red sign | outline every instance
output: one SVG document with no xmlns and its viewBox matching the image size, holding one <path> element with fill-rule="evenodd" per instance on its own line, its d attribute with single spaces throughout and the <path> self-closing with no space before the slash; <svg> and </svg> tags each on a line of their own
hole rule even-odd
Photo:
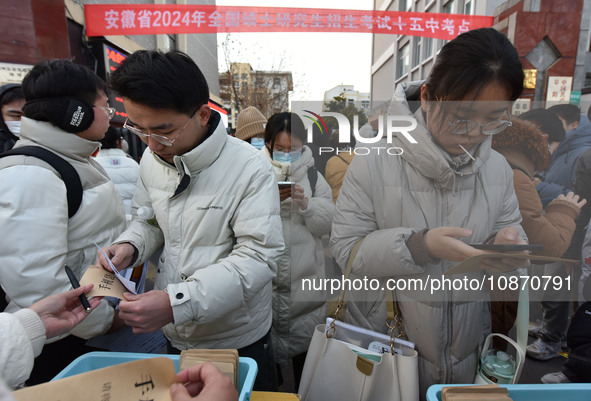
<svg viewBox="0 0 591 401">
<path fill-rule="evenodd" d="M 493 25 L 493 17 L 451 14 L 327 9 L 279 8 L 202 5 L 187 5 L 87 4 L 84 6 L 86 23 L 86 35 L 91 36 L 173 34 L 235 32 L 347 32 L 410 35 L 449 40 L 464 32 Z"/>
</svg>

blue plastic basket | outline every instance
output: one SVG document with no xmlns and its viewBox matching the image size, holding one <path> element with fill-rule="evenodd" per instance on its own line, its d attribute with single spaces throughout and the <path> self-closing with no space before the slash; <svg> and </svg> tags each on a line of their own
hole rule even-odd
<svg viewBox="0 0 591 401">
<path fill-rule="evenodd" d="M 513 401 L 591 401 L 591 383 L 584 383 L 582 384 L 516 384 L 500 385 L 500 387 L 508 388 L 509 394 Z M 460 386 L 465 385 L 432 385 L 427 392 L 427 401 L 441 401 L 441 394 L 443 387 Z"/>
<path fill-rule="evenodd" d="M 140 353 L 110 352 L 91 352 L 77 358 L 52 379 L 52 381 L 79 374 L 139 359 L 153 358 L 165 356 L 173 360 L 177 373 L 179 368 L 179 355 L 167 355 Z M 246 357 L 239 357 L 239 401 L 249 401 L 259 367 L 253 359 Z"/>
</svg>

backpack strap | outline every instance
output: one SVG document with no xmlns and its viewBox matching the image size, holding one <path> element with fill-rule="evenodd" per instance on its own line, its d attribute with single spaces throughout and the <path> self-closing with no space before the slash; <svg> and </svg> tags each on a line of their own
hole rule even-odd
<svg viewBox="0 0 591 401">
<path fill-rule="evenodd" d="M 316 196 L 315 195 L 316 190 L 316 186 L 318 179 L 318 172 L 316 168 L 315 167 L 311 167 L 307 170 L 308 178 L 312 192 L 312 197 Z"/>
<path fill-rule="evenodd" d="M 66 187 L 68 208 L 68 217 L 71 218 L 78 210 L 82 201 L 83 189 L 79 175 L 73 166 L 61 157 L 47 149 L 36 146 L 23 146 L 25 147 L 14 148 L 4 153 L 0 154 L 0 158 L 15 155 L 21 155 L 35 157 L 49 164 L 60 176 Z"/>
<path fill-rule="evenodd" d="M 345 164 L 350 165 L 350 163 L 341 156 L 338 154 L 336 154 L 337 157 L 342 160 Z"/>
</svg>

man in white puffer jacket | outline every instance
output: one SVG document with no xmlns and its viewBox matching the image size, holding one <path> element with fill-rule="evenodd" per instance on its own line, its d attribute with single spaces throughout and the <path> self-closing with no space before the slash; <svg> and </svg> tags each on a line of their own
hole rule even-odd
<svg viewBox="0 0 591 401">
<path fill-rule="evenodd" d="M 197 65 L 185 54 L 177 52 L 138 51 L 128 57 L 112 75 L 111 84 L 123 100 L 128 117 L 125 127 L 149 144 L 140 162 L 140 175 L 132 203 L 132 221 L 128 229 L 105 252 L 117 268 L 125 268 L 147 259 L 163 245 L 154 290 L 137 296 L 128 295 L 119 305 L 121 318 L 137 332 L 147 332 L 162 329 L 170 343 L 169 352 L 195 348 L 237 348 L 242 356 L 254 357 L 260 367 L 255 388 L 274 390 L 276 381 L 270 343 L 272 280 L 276 272 L 276 261 L 284 247 L 276 181 L 271 166 L 256 149 L 247 143 L 228 136 L 218 113 L 212 112 L 208 105 L 208 85 Z M 153 210 L 154 218 L 138 219 L 139 208 Z M 108 269 L 108 262 L 100 254 L 98 263 Z"/>
<path fill-rule="evenodd" d="M 0 243 L 0 281 L 10 302 L 5 310 L 11 313 L 27 307 L 47 296 L 72 289 L 64 268 L 65 264 L 69 265 L 78 279 L 95 260 L 96 248 L 93 243 L 109 244 L 125 229 L 125 218 L 120 198 L 103 169 L 89 156 L 96 150 L 108 127 L 110 114 L 105 83 L 89 69 L 66 60 L 54 60 L 36 65 L 23 80 L 23 89 L 27 102 L 24 107 L 25 116 L 22 120 L 21 138 L 14 147 L 32 146 L 44 148 L 58 155 L 72 165 L 78 174 L 83 188 L 82 202 L 77 212 L 70 218 L 64 181 L 50 165 L 36 158 L 27 156 L 10 156 L 0 159 L 0 235 L 3 239 Z M 37 360 L 29 383 L 34 384 L 49 380 L 76 357 L 89 350 L 83 346 L 86 339 L 104 333 L 112 326 L 114 310 L 105 299 L 85 321 L 74 329 L 69 336 L 47 346 Z"/>
</svg>

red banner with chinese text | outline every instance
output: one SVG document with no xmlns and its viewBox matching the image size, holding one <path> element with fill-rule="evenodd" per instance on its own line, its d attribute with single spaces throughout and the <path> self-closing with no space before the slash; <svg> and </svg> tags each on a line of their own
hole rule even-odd
<svg viewBox="0 0 591 401">
<path fill-rule="evenodd" d="M 222 32 L 348 32 L 421 36 L 449 40 L 466 31 L 493 25 L 493 17 L 452 14 L 405 12 L 298 8 L 190 5 L 87 4 L 84 6 L 86 23 L 86 35 L 91 36 L 173 34 L 215 33 Z"/>
</svg>

